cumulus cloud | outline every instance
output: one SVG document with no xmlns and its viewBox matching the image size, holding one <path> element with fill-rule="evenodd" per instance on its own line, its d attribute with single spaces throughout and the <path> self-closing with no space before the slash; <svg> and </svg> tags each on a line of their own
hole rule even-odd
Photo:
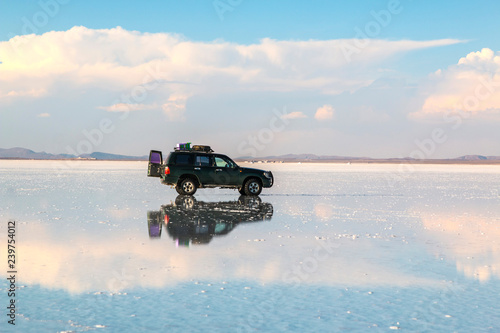
<svg viewBox="0 0 500 333">
<path fill-rule="evenodd" d="M 334 118 L 334 108 L 330 105 L 322 105 L 324 106 L 318 108 L 314 116 L 316 120 L 323 121 L 330 120 Z"/>
<path fill-rule="evenodd" d="M 296 112 L 292 112 L 281 116 L 282 119 L 296 119 L 307 118 L 307 117 L 303 112 L 297 111 Z"/>
<path fill-rule="evenodd" d="M 467 56 L 460 59 L 457 64 L 451 66 L 444 70 L 439 70 L 430 76 L 428 86 L 424 88 L 429 92 L 421 109 L 410 116 L 416 118 L 421 118 L 459 113 L 466 117 L 486 115 L 500 112 L 500 53 L 484 47 L 481 51 L 469 53 Z"/>
<path fill-rule="evenodd" d="M 129 90 L 132 100 L 126 103 L 138 104 L 153 96 L 192 95 L 202 92 L 216 92 L 232 90 L 257 91 L 295 91 L 308 89 L 327 94 L 336 94 L 346 91 L 352 91 L 369 84 L 375 79 L 366 70 L 366 66 L 370 66 L 402 52 L 458 43 L 458 40 L 402 41 L 372 40 L 351 59 L 346 59 L 341 46 L 358 40 L 334 40 L 282 41 L 266 38 L 255 44 L 246 45 L 221 41 L 207 42 L 194 42 L 176 34 L 164 33 L 144 33 L 126 30 L 120 27 L 109 29 L 91 29 L 79 26 L 66 31 L 53 31 L 40 35 L 17 36 L 0 44 L 0 90 L 12 89 L 29 91 L 36 88 L 54 92 L 59 85 L 74 85 L 121 92 Z M 182 107 L 160 97 L 155 100 L 159 105 L 165 104 L 167 114 L 179 113 Z"/>
</svg>

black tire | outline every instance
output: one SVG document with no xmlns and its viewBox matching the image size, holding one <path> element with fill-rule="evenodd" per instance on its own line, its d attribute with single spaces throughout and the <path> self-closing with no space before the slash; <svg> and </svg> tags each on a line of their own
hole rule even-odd
<svg viewBox="0 0 500 333">
<path fill-rule="evenodd" d="M 180 195 L 184 195 L 184 193 L 181 189 L 180 186 L 181 185 L 175 187 L 175 188 L 178 194 Z"/>
<path fill-rule="evenodd" d="M 257 196 L 261 193 L 262 189 L 262 184 L 259 179 L 255 178 L 251 178 L 246 181 L 246 182 L 243 187 L 245 195 L 253 196 Z"/>
<path fill-rule="evenodd" d="M 238 192 L 242 195 L 245 195 L 245 192 L 244 187 L 240 187 L 242 188 L 238 188 Z"/>
<path fill-rule="evenodd" d="M 191 178 L 186 178 L 181 181 L 180 182 L 176 187 L 178 193 L 184 195 L 194 195 L 197 189 L 197 183 Z"/>
</svg>

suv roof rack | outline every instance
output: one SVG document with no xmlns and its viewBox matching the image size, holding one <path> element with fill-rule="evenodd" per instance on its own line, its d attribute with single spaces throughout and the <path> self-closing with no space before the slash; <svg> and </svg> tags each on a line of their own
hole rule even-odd
<svg viewBox="0 0 500 333">
<path fill-rule="evenodd" d="M 188 143 L 180 143 L 175 147 L 174 148 L 175 151 L 188 151 L 186 152 L 193 151 L 209 153 L 215 152 L 210 148 L 212 147 L 205 145 L 193 145 L 191 148 L 191 142 L 186 142 Z"/>
<path fill-rule="evenodd" d="M 198 151 L 210 153 L 215 151 L 213 150 L 212 150 L 210 146 L 202 145 L 194 145 L 192 148 L 193 151 Z"/>
</svg>

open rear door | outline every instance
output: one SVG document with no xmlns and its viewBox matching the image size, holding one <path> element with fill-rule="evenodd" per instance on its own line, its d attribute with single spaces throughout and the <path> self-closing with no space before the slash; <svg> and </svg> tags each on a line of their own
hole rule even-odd
<svg viewBox="0 0 500 333">
<path fill-rule="evenodd" d="M 151 150 L 150 153 L 149 157 L 148 172 L 148 176 L 151 177 L 161 177 L 162 156 L 162 152 L 161 151 Z"/>
</svg>

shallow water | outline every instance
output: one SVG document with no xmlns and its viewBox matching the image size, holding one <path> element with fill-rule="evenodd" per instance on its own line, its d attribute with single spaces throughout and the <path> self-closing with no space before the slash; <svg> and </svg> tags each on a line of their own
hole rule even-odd
<svg viewBox="0 0 500 333">
<path fill-rule="evenodd" d="M 139 162 L 0 161 L 0 205 L 1 308 L 0 331 L 10 331 L 6 307 L 9 303 L 7 273 L 7 222 L 16 220 L 16 331 L 29 332 L 91 331 L 114 332 L 159 331 L 178 332 L 245 332 L 308 331 L 321 332 L 401 329 L 410 332 L 435 331 L 500 332 L 500 193 L 500 166 L 422 165 L 418 166 L 341 164 L 261 164 L 249 165 L 272 170 L 277 182 L 273 188 L 264 190 L 259 199 L 248 201 L 233 190 L 208 189 L 197 191 L 194 200 L 178 197 L 176 191 L 146 176 L 146 163 Z"/>
</svg>

